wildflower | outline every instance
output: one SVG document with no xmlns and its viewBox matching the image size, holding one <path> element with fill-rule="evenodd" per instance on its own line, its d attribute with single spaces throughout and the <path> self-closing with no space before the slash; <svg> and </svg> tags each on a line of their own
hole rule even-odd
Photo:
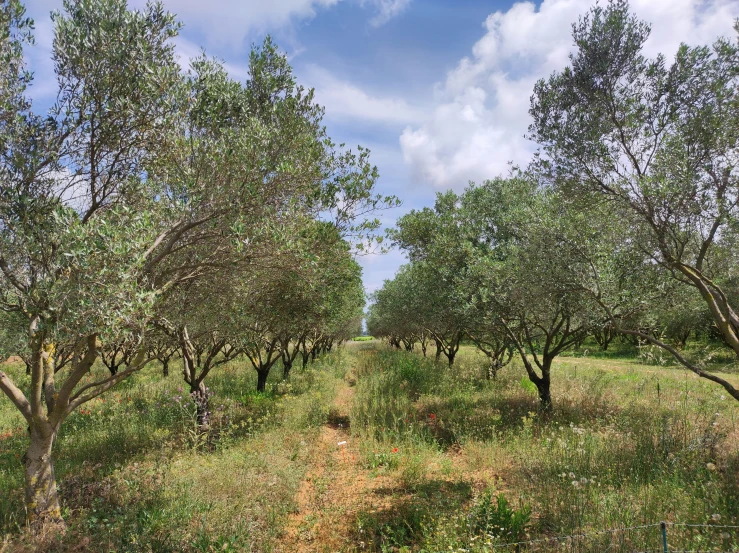
<svg viewBox="0 0 739 553">
<path fill-rule="evenodd" d="M 572 472 L 569 473 L 569 478 L 574 479 L 576 475 Z"/>
<path fill-rule="evenodd" d="M 579 483 L 577 480 L 573 480 L 572 483 L 573 487 L 578 488 L 580 484 Z"/>
<path fill-rule="evenodd" d="M 719 522 L 721 518 L 721 515 L 717 513 L 711 516 L 711 519 L 715 522 Z"/>
<path fill-rule="evenodd" d="M 436 417 L 437 416 L 433 413 L 430 413 L 429 415 L 430 419 L 434 420 Z"/>
<path fill-rule="evenodd" d="M 588 484 L 588 479 L 584 477 L 583 476 L 580 480 L 580 483 L 584 485 Z"/>
<path fill-rule="evenodd" d="M 710 471 L 715 471 L 716 469 L 716 467 L 714 463 L 709 462 L 709 463 L 706 464 L 706 468 Z"/>
<path fill-rule="evenodd" d="M 398 448 L 396 446 L 394 449 L 393 447 L 392 453 L 396 453 L 398 452 Z"/>
</svg>

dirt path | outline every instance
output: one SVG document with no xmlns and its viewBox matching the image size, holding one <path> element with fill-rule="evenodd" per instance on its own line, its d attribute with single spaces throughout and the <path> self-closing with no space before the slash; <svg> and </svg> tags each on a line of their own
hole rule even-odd
<svg viewBox="0 0 739 553">
<path fill-rule="evenodd" d="M 362 546 L 354 541 L 354 530 L 357 514 L 360 510 L 377 508 L 382 499 L 382 494 L 374 493 L 387 484 L 384 478 L 372 478 L 361 465 L 358 445 L 349 432 L 350 412 L 355 390 L 343 381 L 335 399 L 330 423 L 323 428 L 316 444 L 311 465 L 296 496 L 297 512 L 291 515 L 287 527 L 278 547 L 278 551 L 303 553 L 314 552 L 326 553 L 354 551 Z"/>
</svg>

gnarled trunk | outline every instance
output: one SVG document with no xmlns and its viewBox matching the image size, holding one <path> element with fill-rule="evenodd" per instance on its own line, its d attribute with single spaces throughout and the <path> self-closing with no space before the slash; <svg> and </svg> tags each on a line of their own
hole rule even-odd
<svg viewBox="0 0 739 553">
<path fill-rule="evenodd" d="M 287 380 L 289 377 L 292 365 L 292 360 L 290 359 L 283 359 L 283 380 Z"/>
<path fill-rule="evenodd" d="M 198 427 L 203 430 L 207 430 L 210 425 L 210 416 L 208 394 L 205 386 L 203 382 L 199 382 L 194 386 L 191 385 L 191 390 L 190 394 L 196 406 L 196 415 Z"/>
<path fill-rule="evenodd" d="M 257 389 L 258 392 L 264 392 L 266 388 L 267 379 L 269 374 L 269 370 L 264 370 L 260 371 L 257 371 L 258 376 Z"/>
<path fill-rule="evenodd" d="M 552 410 L 552 403 L 550 385 L 549 377 L 545 379 L 540 379 L 536 384 L 540 402 L 540 406 L 542 410 L 547 412 Z"/>
<path fill-rule="evenodd" d="M 540 407 L 543 412 L 552 412 L 552 407 L 551 390 L 550 386 L 551 382 L 551 364 L 554 358 L 552 355 L 543 355 L 540 363 L 538 362 L 541 373 L 541 377 L 537 374 L 529 359 L 525 355 L 524 351 L 521 351 L 522 360 L 530 381 L 534 383 L 537 389 L 540 402 Z"/>
<path fill-rule="evenodd" d="M 164 378 L 169 376 L 169 359 L 164 359 L 166 360 L 162 360 L 163 372 L 162 370 Z"/>
<path fill-rule="evenodd" d="M 25 501 L 27 513 L 27 521 L 33 527 L 38 527 L 48 523 L 63 524 L 52 456 L 53 443 L 56 437 L 56 431 L 48 428 L 39 427 L 40 425 L 32 424 L 30 430 L 30 442 L 29 447 L 23 457 L 25 480 Z"/>
</svg>

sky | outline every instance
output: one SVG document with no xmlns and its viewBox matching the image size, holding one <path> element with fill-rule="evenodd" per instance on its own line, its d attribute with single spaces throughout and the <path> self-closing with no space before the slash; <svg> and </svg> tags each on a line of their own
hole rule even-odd
<svg viewBox="0 0 739 553">
<path fill-rule="evenodd" d="M 471 181 L 479 182 L 508 172 L 511 163 L 525 166 L 537 148 L 527 138 L 529 99 L 535 82 L 565 67 L 572 48 L 571 25 L 592 6 L 595 0 L 552 0 L 518 2 L 491 0 L 164 0 L 164 5 L 185 24 L 175 44 L 183 66 L 202 50 L 224 61 L 232 77 L 246 80 L 249 51 L 268 34 L 289 57 L 299 84 L 315 88 L 317 101 L 326 107 L 325 123 L 334 142 L 368 147 L 379 170 L 378 193 L 398 195 L 403 206 L 379 214 L 386 228 L 410 210 L 433 205 L 436 193 L 451 189 L 460 191 Z M 696 45 L 711 44 L 718 36 L 737 37 L 732 25 L 739 16 L 739 0 L 631 0 L 632 11 L 653 26 L 645 51 L 650 57 L 662 53 L 670 60 L 681 42 Z M 62 0 L 26 0 L 27 13 L 36 21 L 35 44 L 25 54 L 35 77 L 30 93 L 38 110 L 52 103 L 56 90 L 51 54 L 53 31 L 49 12 L 62 9 Z M 360 257 L 367 293 L 375 291 L 405 260 L 400 251 Z M 141 8 L 146 0 L 128 0 L 131 8 Z"/>
</svg>

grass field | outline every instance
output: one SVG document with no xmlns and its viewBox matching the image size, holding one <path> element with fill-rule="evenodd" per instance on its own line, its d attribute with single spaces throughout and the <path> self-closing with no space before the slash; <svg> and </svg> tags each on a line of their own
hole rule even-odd
<svg viewBox="0 0 739 553">
<path fill-rule="evenodd" d="M 124 551 L 128 552 L 221 551 L 501 551 L 496 544 L 588 533 L 589 537 L 553 540 L 522 546 L 531 551 L 631 551 L 660 550 L 659 522 L 697 524 L 701 527 L 668 526 L 671 550 L 739 551 L 738 532 L 725 526 L 739 525 L 739 406 L 716 387 L 683 370 L 621 351 L 579 353 L 556 360 L 553 375 L 554 413 L 544 416 L 538 411 L 536 392 L 515 360 L 494 382 L 484 378 L 484 357 L 464 345 L 453 369 L 411 353 L 387 350 L 379 341 L 353 342 L 318 360 L 309 371 L 295 370 L 288 384 L 273 380 L 267 394 L 255 394 L 255 372 L 237 361 L 212 375 L 214 423 L 210 436 L 202 437 L 175 370 L 166 380 L 154 366 L 69 419 L 58 439 L 56 466 L 69 528 L 66 535 L 43 544 L 43 551 Z M 23 533 L 21 458 L 25 442 L 24 426 L 4 399 L 0 403 L 0 531 L 4 535 L 2 551 L 31 551 L 40 546 Z M 601 530 L 646 525 L 640 529 L 591 536 Z"/>
</svg>

